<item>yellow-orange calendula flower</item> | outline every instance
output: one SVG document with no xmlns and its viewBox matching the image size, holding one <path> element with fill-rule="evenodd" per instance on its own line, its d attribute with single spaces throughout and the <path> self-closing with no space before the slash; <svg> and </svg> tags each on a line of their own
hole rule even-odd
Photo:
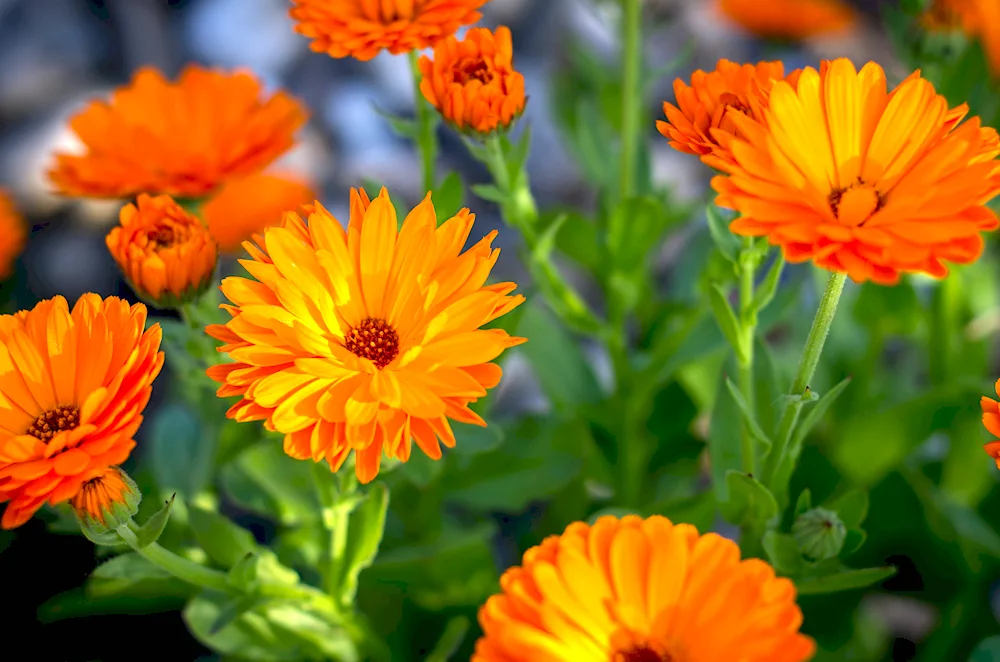
<svg viewBox="0 0 1000 662">
<path fill-rule="evenodd" d="M 104 472 L 84 483 L 78 493 L 69 502 L 79 518 L 91 526 L 103 529 L 114 528 L 126 523 L 137 512 L 141 495 L 134 481 L 118 467 L 110 467 Z"/>
<path fill-rule="evenodd" d="M 0 501 L 10 501 L 0 523 L 6 530 L 21 525 L 46 502 L 55 505 L 75 498 L 85 483 L 105 474 L 108 468 L 124 462 L 135 445 L 134 436 L 143 419 L 142 413 L 150 397 L 151 385 L 163 365 L 163 354 L 158 351 L 162 335 L 158 324 L 145 329 L 146 307 L 140 303 L 132 305 L 113 296 L 103 300 L 96 294 L 84 294 L 71 310 L 63 296 L 40 302 L 31 310 L 0 317 Z"/>
<path fill-rule="evenodd" d="M 317 199 L 311 184 L 296 176 L 261 173 L 228 181 L 201 207 L 201 214 L 222 253 L 234 253 L 242 250 L 242 243 L 268 226 L 280 223 L 285 212 L 298 209 Z"/>
<path fill-rule="evenodd" d="M 960 29 L 968 35 L 979 40 L 994 76 L 1000 76 L 1000 3 L 995 0 L 934 0 L 922 17 L 922 22 L 926 28 L 933 31 Z"/>
<path fill-rule="evenodd" d="M 228 73 L 189 65 L 175 82 L 167 81 L 157 69 L 140 68 L 129 85 L 116 90 L 109 102 L 94 101 L 71 120 L 70 126 L 83 145 L 83 153 L 59 153 L 48 176 L 62 194 L 76 196 L 130 198 L 142 192 L 196 198 L 205 197 L 230 177 L 258 173 L 293 145 L 295 133 L 306 121 L 306 111 L 297 101 L 282 92 L 266 96 L 259 81 L 248 72 Z"/>
<path fill-rule="evenodd" d="M 205 226 L 167 195 L 154 197 L 143 194 L 138 197 L 136 204 L 125 205 L 120 212 L 120 225 L 113 228 L 106 237 L 106 244 L 134 291 L 142 298 L 159 307 L 175 307 L 200 295 L 207 288 L 213 277 L 218 253 L 216 242 Z"/>
<path fill-rule="evenodd" d="M 985 428 L 994 436 L 1000 437 L 1000 403 L 984 395 L 981 399 L 982 417 L 982 421 Z M 1000 438 L 983 446 L 986 451 L 996 462 L 998 469 L 1000 469 Z M 1000 397 L 1000 380 L 997 380 L 995 387 L 996 392 Z"/>
<path fill-rule="evenodd" d="M 777 577 L 769 564 L 757 559 L 741 560 L 738 545 L 715 534 L 700 535 L 692 525 L 675 524 L 660 515 L 648 518 L 603 516 L 591 526 L 579 521 L 568 526 L 562 535 L 550 537 L 524 553 L 522 564 L 506 571 L 501 579 L 502 593 L 491 597 L 478 613 L 484 635 L 478 642 L 471 662 L 720 662 L 802 662 L 814 655 L 815 643 L 798 631 L 803 620 L 792 581 Z"/>
<path fill-rule="evenodd" d="M 851 28 L 858 20 L 855 10 L 843 0 L 718 0 L 718 7 L 723 15 L 746 30 L 760 37 L 780 39 L 804 39 Z"/>
<path fill-rule="evenodd" d="M 484 425 L 483 420 L 467 407 L 499 382 L 502 370 L 493 361 L 507 348 L 525 341 L 499 329 L 481 330 L 481 326 L 509 312 L 525 299 L 512 295 L 515 283 L 484 284 L 500 252 L 491 247 L 495 230 L 462 253 L 475 219 L 466 208 L 438 227 L 430 195 L 408 215 L 398 231 L 396 213 L 385 188 L 374 201 L 362 191 L 352 190 L 348 230 L 318 203 L 308 209 L 308 224 L 295 213 L 286 214 L 282 225 L 270 227 L 246 247 L 252 258 L 241 262 L 256 280 L 235 277 L 223 279 L 221 290 L 233 305 L 225 307 L 233 317 L 226 325 L 209 326 L 208 333 L 226 344 L 219 349 L 236 361 L 211 367 L 208 374 L 221 384 L 219 397 L 242 396 L 227 414 L 238 421 L 264 420 L 266 428 L 284 434 L 284 452 L 297 459 L 327 460 L 335 471 L 356 450 L 356 474 L 363 483 L 376 477 L 383 453 L 404 462 L 409 459 L 412 440 L 431 458 L 441 458 L 439 442 L 451 447 L 456 441 L 448 420 Z"/>
<path fill-rule="evenodd" d="M 742 65 L 722 58 L 713 72 L 698 70 L 692 74 L 690 86 L 680 79 L 674 81 L 674 89 L 677 105 L 663 103 L 666 121 L 657 121 L 658 131 L 670 140 L 670 145 L 679 151 L 700 156 L 712 155 L 718 158 L 730 160 L 729 147 L 732 140 L 740 132 L 730 115 L 739 113 L 759 122 L 767 106 L 770 89 L 774 82 L 785 78 L 784 65 L 779 61 Z M 800 71 L 796 70 L 787 78 L 793 85 Z"/>
<path fill-rule="evenodd" d="M 813 261 L 820 267 L 846 274 L 857 282 L 895 283 L 903 272 L 918 272 L 941 278 L 948 273 L 944 262 L 971 263 L 984 250 L 981 232 L 997 229 L 997 216 L 984 204 L 1000 192 L 1000 169 L 994 159 L 1000 152 L 1000 138 L 995 130 L 981 127 L 978 117 L 962 122 L 968 110 L 965 104 L 953 109 L 917 71 L 889 93 L 883 69 L 871 62 L 859 72 L 844 58 L 802 71 L 796 88 L 781 80 L 773 85 L 763 125 L 740 114 L 731 115 L 743 137 L 731 141 L 733 163 L 720 163 L 728 175 L 713 179 L 718 205 L 738 210 L 742 215 L 729 226 L 735 234 L 764 237 L 780 247 L 789 262 Z"/>
<path fill-rule="evenodd" d="M 511 33 L 507 27 L 501 25 L 495 33 L 485 28 L 471 28 L 462 41 L 451 35 L 435 47 L 433 59 L 423 56 L 418 63 L 422 78 L 420 89 L 426 100 L 440 112 L 447 121 L 459 130 L 485 134 L 508 128 L 523 111 L 526 103 L 524 77 L 512 67 L 513 51 Z"/>
<path fill-rule="evenodd" d="M 311 40 L 310 47 L 313 51 L 326 53 L 335 58 L 351 57 L 364 61 L 370 60 L 383 50 L 396 54 L 406 53 L 431 47 L 463 26 L 475 23 L 481 16 L 478 10 L 489 0 L 292 0 L 294 6 L 289 12 L 296 23 L 295 30 Z"/>
<path fill-rule="evenodd" d="M 14 262 L 21 253 L 27 240 L 27 231 L 24 220 L 18 212 L 11 197 L 6 190 L 0 188 L 0 280 L 5 279 L 10 276 L 13 271 Z"/>
</svg>

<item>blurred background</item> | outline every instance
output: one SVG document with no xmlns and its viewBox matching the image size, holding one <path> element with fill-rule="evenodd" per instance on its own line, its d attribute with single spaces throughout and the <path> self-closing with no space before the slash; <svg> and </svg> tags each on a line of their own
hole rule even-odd
<svg viewBox="0 0 1000 662">
<path fill-rule="evenodd" d="M 138 66 L 153 65 L 172 77 L 189 61 L 228 68 L 249 67 L 272 87 L 284 87 L 305 102 L 313 115 L 297 146 L 278 166 L 312 180 L 325 205 L 345 219 L 348 188 L 368 180 L 379 181 L 410 205 L 421 196 L 417 155 L 372 107 L 403 115 L 412 113 L 412 88 L 406 57 L 379 56 L 371 63 L 332 59 L 309 51 L 306 40 L 293 32 L 284 0 L 0 0 L 0 185 L 10 190 L 32 230 L 31 240 L 3 294 L 7 312 L 32 306 L 36 301 L 61 293 L 71 302 L 86 291 L 133 298 L 104 245 L 104 234 L 116 221 L 120 203 L 64 199 L 53 194 L 44 174 L 54 150 L 72 144 L 65 121 L 86 102 L 127 81 Z M 678 203 L 702 204 L 707 200 L 710 171 L 696 159 L 674 151 L 654 130 L 663 100 L 673 101 L 672 80 L 699 68 L 711 69 L 721 57 L 739 61 L 782 58 L 790 68 L 816 63 L 820 57 L 847 56 L 858 64 L 877 59 L 897 81 L 910 71 L 897 60 L 881 19 L 894 3 L 871 0 L 852 0 L 860 18 L 850 29 L 793 44 L 764 43 L 727 20 L 710 0 L 647 0 L 647 57 L 654 67 L 680 58 L 677 71 L 651 83 L 648 111 L 648 145 L 655 183 L 672 186 Z M 80 536 L 54 534 L 44 520 L 34 519 L 15 533 L 0 532 L 0 582 L 10 610 L 0 622 L 4 643 L 27 642 L 32 660 L 135 660 L 133 654 L 115 652 L 104 637 L 127 628 L 128 636 L 155 642 L 158 660 L 213 659 L 188 633 L 178 613 L 57 619 L 41 605 L 60 592 L 82 583 L 95 564 L 93 546 Z M 559 76 L 574 63 L 576 45 L 584 44 L 591 57 L 613 62 L 618 49 L 612 0 L 491 0 L 484 9 L 484 25 L 508 24 L 514 33 L 516 67 L 525 75 L 530 99 L 526 115 L 535 133 L 528 168 L 540 207 L 592 207 L 592 189 L 560 132 Z M 947 623 L 948 615 L 928 604 L 923 569 L 907 556 L 881 556 L 877 546 L 870 561 L 900 565 L 901 571 L 863 609 L 875 609 L 892 634 L 892 659 L 912 660 L 917 644 L 931 628 Z M 469 156 L 455 135 L 442 129 L 441 169 L 461 171 L 467 184 L 485 181 L 488 174 Z M 529 376 L 511 365 L 503 389 L 508 399 L 516 392 L 522 408 L 541 406 Z M 479 216 L 477 237 L 500 224 L 494 206 L 468 196 L 465 201 Z M 493 275 L 497 280 L 526 279 L 514 251 L 507 250 Z M 158 382 L 147 416 L 152 419 L 171 378 L 167 372 Z M 662 261 L 675 260 L 686 238 L 681 231 L 662 252 Z M 514 232 L 500 234 L 499 246 L 509 248 Z M 849 611 L 858 603 L 855 595 L 842 604 Z M 903 501 L 898 508 L 920 507 Z"/>
</svg>

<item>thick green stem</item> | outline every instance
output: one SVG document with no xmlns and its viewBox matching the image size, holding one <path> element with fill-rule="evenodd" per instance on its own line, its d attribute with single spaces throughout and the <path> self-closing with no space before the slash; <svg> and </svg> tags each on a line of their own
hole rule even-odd
<svg viewBox="0 0 1000 662">
<path fill-rule="evenodd" d="M 419 57 L 417 51 L 410 51 L 409 58 L 413 77 L 414 89 L 414 98 L 417 127 L 417 146 L 421 156 L 423 191 L 433 191 L 436 187 L 435 167 L 437 154 L 437 143 L 436 136 L 437 116 L 434 110 L 426 100 L 420 90 L 420 85 L 422 78 L 418 65 Z"/>
<path fill-rule="evenodd" d="M 227 593 L 233 591 L 225 573 L 199 564 L 179 556 L 154 542 L 144 546 L 139 545 L 135 534 L 127 524 L 117 529 L 119 536 L 139 554 L 155 565 L 181 580 L 200 587 Z"/>
<path fill-rule="evenodd" d="M 496 186 L 504 194 L 505 202 L 501 203 L 501 214 L 506 222 L 521 232 L 529 248 L 533 248 L 537 238 L 535 227 L 539 215 L 526 172 L 521 171 L 512 177 L 503 144 L 503 139 L 497 132 L 487 138 L 485 143 L 489 160 L 489 167 Z"/>
<path fill-rule="evenodd" d="M 642 0 L 622 0 L 624 12 L 623 19 L 622 89 L 621 104 L 622 120 L 621 127 L 620 178 L 619 189 L 620 199 L 624 200 L 635 195 L 636 185 L 637 155 L 641 136 L 641 113 L 644 96 L 641 76 L 643 47 L 642 38 Z"/>
<path fill-rule="evenodd" d="M 752 311 L 754 295 L 754 265 L 751 260 L 743 259 L 740 266 L 740 317 L 743 342 L 743 350 L 738 358 L 739 368 L 739 386 L 741 394 L 750 412 L 755 412 L 755 395 L 753 371 L 756 316 Z M 752 476 L 757 473 L 757 449 L 750 422 L 745 420 L 742 429 L 742 443 L 743 469 L 745 473 Z M 752 244 L 752 239 L 745 239 L 744 243 L 747 248 Z"/>
<path fill-rule="evenodd" d="M 346 472 L 342 485 L 338 487 L 335 474 L 324 464 L 317 463 L 312 466 L 312 478 L 323 510 L 322 520 L 328 533 L 328 542 L 325 555 L 325 561 L 321 569 L 323 588 L 326 593 L 335 597 L 339 590 L 340 570 L 347 546 L 350 509 L 345 507 L 346 503 L 344 498 L 354 491 L 357 483 L 353 470 Z"/>
<path fill-rule="evenodd" d="M 790 450 L 789 445 L 799 414 L 808 394 L 807 389 L 816 369 L 838 305 L 846 280 L 846 273 L 833 272 L 830 276 L 808 336 L 792 386 L 790 394 L 786 401 L 779 424 L 774 447 L 768 459 L 764 477 L 765 483 L 774 491 L 777 486 L 772 484 Z"/>
</svg>

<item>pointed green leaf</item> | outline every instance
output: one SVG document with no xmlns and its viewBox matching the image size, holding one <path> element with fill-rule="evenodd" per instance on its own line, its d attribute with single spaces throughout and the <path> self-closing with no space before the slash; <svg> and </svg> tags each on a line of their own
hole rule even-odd
<svg viewBox="0 0 1000 662">
<path fill-rule="evenodd" d="M 454 216 L 462 206 L 464 197 L 464 189 L 462 180 L 458 172 L 452 170 L 444 179 L 433 193 L 432 200 L 436 213 L 438 225 Z"/>
<path fill-rule="evenodd" d="M 825 507 L 836 512 L 841 520 L 848 529 L 857 528 L 863 523 L 867 515 L 869 507 L 869 499 L 867 491 L 859 489 L 854 489 L 827 503 Z"/>
<path fill-rule="evenodd" d="M 83 535 L 94 544 L 102 546 L 111 547 L 119 546 L 123 543 L 122 539 L 114 530 L 101 530 L 94 528 L 86 518 L 77 518 L 80 530 Z"/>
<path fill-rule="evenodd" d="M 396 134 L 404 138 L 411 140 L 416 140 L 419 136 L 419 129 L 417 121 L 414 119 L 403 118 L 392 114 L 379 108 L 373 104 L 373 108 L 378 115 L 386 119 Z"/>
<path fill-rule="evenodd" d="M 726 385 L 729 390 L 732 397 L 743 416 L 743 420 L 747 422 L 753 435 L 766 446 L 765 450 L 769 449 L 772 443 L 769 437 L 761 428 L 756 419 L 756 415 L 751 409 L 736 385 L 727 376 L 725 379 Z"/>
<path fill-rule="evenodd" d="M 136 528 L 134 532 L 136 537 L 137 546 L 141 549 L 158 540 L 164 529 L 169 519 L 170 512 L 176 496 L 174 493 L 157 512 L 150 516 L 144 524 Z"/>
<path fill-rule="evenodd" d="M 530 123 L 525 122 L 523 131 L 520 138 L 507 155 L 507 160 L 512 182 L 516 182 L 518 177 L 522 175 L 529 153 L 532 131 Z"/>
<path fill-rule="evenodd" d="M 782 534 L 775 531 L 768 531 L 761 541 L 769 561 L 779 573 L 785 576 L 793 576 L 799 572 L 803 564 L 803 560 L 794 536 L 787 534 Z"/>
<path fill-rule="evenodd" d="M 806 488 L 800 494 L 797 500 L 794 510 L 794 518 L 796 519 L 801 515 L 812 508 L 811 495 L 810 489 Z"/>
<path fill-rule="evenodd" d="M 499 204 L 507 203 L 507 195 L 496 186 L 491 184 L 477 184 L 471 186 L 471 189 L 479 198 Z"/>
<path fill-rule="evenodd" d="M 764 279 L 757 289 L 750 307 L 751 314 L 755 315 L 768 306 L 774 298 L 776 294 L 785 262 L 782 254 L 779 252 L 773 262 Z"/>
<path fill-rule="evenodd" d="M 799 595 L 811 595 L 831 593 L 868 587 L 883 581 L 895 575 L 896 567 L 877 567 L 857 570 L 850 570 L 822 576 L 804 578 L 796 581 L 796 587 Z"/>
<path fill-rule="evenodd" d="M 729 223 L 722 217 L 720 209 L 714 205 L 709 205 L 706 209 L 706 216 L 710 233 L 715 245 L 723 256 L 733 264 L 737 264 L 740 248 L 740 242 L 730 231 L 728 227 Z"/>
<path fill-rule="evenodd" d="M 790 448 L 800 450 L 806 437 L 812 429 L 822 418 L 851 382 L 852 377 L 847 377 L 819 398 L 797 427 Z M 798 455 L 795 453 L 796 460 Z"/>
<path fill-rule="evenodd" d="M 339 572 L 339 596 L 336 596 L 343 605 L 353 604 L 358 584 L 358 576 L 362 570 L 370 566 L 377 555 L 384 531 L 389 498 L 388 488 L 382 483 L 374 483 L 358 506 L 351 513 L 349 519 L 347 547 L 344 552 Z"/>
<path fill-rule="evenodd" d="M 425 658 L 425 662 L 447 662 L 457 653 L 469 630 L 470 626 L 469 618 L 462 616 L 456 616 L 448 621 L 444 632 L 430 654 Z"/>
<path fill-rule="evenodd" d="M 713 284 L 709 289 L 708 296 L 712 310 L 721 331 L 738 357 L 742 357 L 745 352 L 743 347 L 741 326 L 727 299 L 725 292 L 717 285 Z"/>
<path fill-rule="evenodd" d="M 231 600 L 222 607 L 209 627 L 209 634 L 213 636 L 218 634 L 222 629 L 228 626 L 241 616 L 268 603 L 271 599 L 252 596 L 238 596 Z"/>
<path fill-rule="evenodd" d="M 841 557 L 845 557 L 855 552 L 862 547 L 867 538 L 867 534 L 864 530 L 857 528 L 848 530 L 841 553 Z"/>
<path fill-rule="evenodd" d="M 734 524 L 759 528 L 768 523 L 778 516 L 779 512 L 777 502 L 769 490 L 761 483 L 755 479 L 738 471 L 732 470 L 727 473 L 726 477 L 729 493 L 729 502 L 720 503 L 720 510 L 726 520 Z"/>
<path fill-rule="evenodd" d="M 188 510 L 189 523 L 198 543 L 213 561 L 226 568 L 231 568 L 249 554 L 257 550 L 257 544 L 250 532 L 238 526 L 227 518 L 217 513 L 191 505 Z"/>
<path fill-rule="evenodd" d="M 741 431 L 739 408 L 733 398 L 724 380 L 720 379 L 716 392 L 715 403 L 712 408 L 709 431 L 709 452 L 712 459 L 711 466 L 713 488 L 719 505 L 727 502 L 731 499 L 726 475 L 731 471 L 738 471 L 742 464 Z M 731 367 L 731 357 L 726 363 Z"/>
</svg>

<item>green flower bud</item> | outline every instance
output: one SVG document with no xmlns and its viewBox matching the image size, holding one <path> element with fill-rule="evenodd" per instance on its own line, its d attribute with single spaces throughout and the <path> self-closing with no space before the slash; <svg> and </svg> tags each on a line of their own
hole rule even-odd
<svg viewBox="0 0 1000 662">
<path fill-rule="evenodd" d="M 807 511 L 797 518 L 792 528 L 792 532 L 802 554 L 809 560 L 816 561 L 826 560 L 837 556 L 843 548 L 847 532 L 844 524 L 835 512 L 822 508 L 814 508 Z"/>
<path fill-rule="evenodd" d="M 104 473 L 86 482 L 77 494 L 70 502 L 86 534 L 92 539 L 103 539 L 109 533 L 130 521 L 137 512 L 141 497 L 141 493 L 133 480 L 118 467 L 109 467 Z"/>
</svg>

